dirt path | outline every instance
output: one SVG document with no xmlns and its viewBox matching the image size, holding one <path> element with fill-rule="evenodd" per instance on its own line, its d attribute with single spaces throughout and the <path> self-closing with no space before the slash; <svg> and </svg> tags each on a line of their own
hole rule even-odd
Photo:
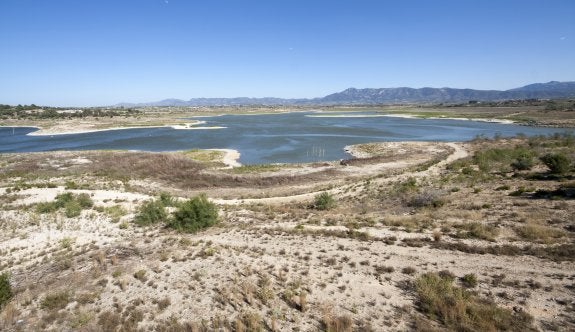
<svg viewBox="0 0 575 332">
<path fill-rule="evenodd" d="M 422 178 L 439 174 L 448 164 L 456 160 L 467 157 L 469 154 L 462 144 L 450 142 L 445 144 L 454 149 L 453 152 L 443 160 L 423 171 L 419 171 L 407 172 L 374 180 L 374 183 L 381 184 L 404 180 L 410 177 L 418 178 Z M 246 199 L 211 199 L 216 204 L 228 205 L 251 204 L 281 204 L 299 202 L 310 201 L 322 191 L 316 191 L 308 193 L 286 196 Z M 348 188 L 357 184 L 346 184 L 348 185 L 339 186 L 327 191 L 332 195 L 343 197 L 354 194 L 345 194 Z"/>
</svg>

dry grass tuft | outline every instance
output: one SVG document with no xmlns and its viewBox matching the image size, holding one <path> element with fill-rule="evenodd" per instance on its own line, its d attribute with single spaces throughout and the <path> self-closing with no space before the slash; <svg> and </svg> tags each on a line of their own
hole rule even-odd
<svg viewBox="0 0 575 332">
<path fill-rule="evenodd" d="M 420 276 L 415 283 L 416 292 L 418 297 L 420 310 L 430 318 L 438 321 L 450 329 L 461 331 L 535 331 L 532 325 L 533 318 L 525 312 L 514 313 L 510 310 L 499 307 L 491 301 L 477 297 L 472 293 L 453 285 L 451 278 L 443 278 L 433 273 L 427 273 Z"/>
<path fill-rule="evenodd" d="M 549 227 L 541 225 L 533 224 L 526 224 L 528 225 L 517 227 L 515 228 L 515 232 L 522 238 L 529 241 L 540 243 L 553 243 L 558 241 L 565 236 L 565 233 L 559 230 Z"/>
</svg>

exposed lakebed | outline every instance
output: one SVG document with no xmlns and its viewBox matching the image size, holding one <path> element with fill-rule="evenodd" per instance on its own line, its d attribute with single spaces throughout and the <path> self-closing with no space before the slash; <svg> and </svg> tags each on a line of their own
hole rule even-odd
<svg viewBox="0 0 575 332">
<path fill-rule="evenodd" d="M 203 126 L 219 128 L 212 130 L 179 130 L 167 127 L 114 130 L 76 134 L 37 136 L 26 135 L 37 130 L 36 128 L 0 128 L 0 152 L 28 152 L 66 150 L 96 150 L 101 149 L 157 151 L 176 151 L 181 150 L 223 148 L 238 150 L 241 154 L 240 162 L 246 164 L 286 162 L 309 162 L 350 158 L 344 150 L 345 145 L 382 141 L 467 141 L 479 136 L 492 137 L 496 135 L 507 137 L 521 133 L 529 136 L 568 132 L 572 133 L 574 129 L 547 128 L 485 122 L 443 119 L 416 119 L 382 116 L 376 112 L 346 113 L 293 112 L 277 114 L 208 116 L 200 118 L 206 122 Z"/>
</svg>

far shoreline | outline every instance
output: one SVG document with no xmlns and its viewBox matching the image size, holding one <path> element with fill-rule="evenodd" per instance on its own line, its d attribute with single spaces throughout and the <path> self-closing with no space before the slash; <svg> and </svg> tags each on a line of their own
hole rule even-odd
<svg viewBox="0 0 575 332">
<path fill-rule="evenodd" d="M 0 128 L 27 128 L 38 129 L 25 135 L 28 136 L 54 136 L 78 134 L 83 134 L 108 131 L 112 131 L 134 129 L 163 128 L 171 128 L 175 130 L 208 130 L 225 129 L 228 127 L 218 126 L 198 127 L 198 125 L 205 124 L 205 121 L 196 121 L 192 123 L 180 124 L 150 125 L 118 127 L 102 128 L 97 129 L 95 128 L 87 128 L 75 130 L 68 130 L 61 128 L 57 131 L 52 128 L 44 128 L 32 125 L 27 126 L 25 125 L 1 125 Z"/>
</svg>

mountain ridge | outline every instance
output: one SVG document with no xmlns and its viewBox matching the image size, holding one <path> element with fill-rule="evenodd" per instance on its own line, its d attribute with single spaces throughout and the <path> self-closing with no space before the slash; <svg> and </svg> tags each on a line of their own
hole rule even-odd
<svg viewBox="0 0 575 332">
<path fill-rule="evenodd" d="M 508 90 L 484 90 L 451 88 L 447 87 L 439 88 L 426 87 L 420 88 L 401 87 L 389 88 L 350 88 L 323 97 L 307 99 L 303 98 L 297 99 L 288 99 L 271 97 L 257 98 L 244 97 L 228 98 L 193 98 L 189 100 L 173 99 L 165 99 L 160 101 L 144 103 L 121 103 L 114 106 L 136 107 L 151 106 L 237 106 L 260 105 L 272 106 L 307 105 L 366 105 L 412 103 L 443 103 L 477 101 L 495 101 L 515 99 L 542 99 L 565 98 L 575 98 L 575 81 L 562 82 L 552 81 L 545 83 L 535 83 Z"/>
</svg>

